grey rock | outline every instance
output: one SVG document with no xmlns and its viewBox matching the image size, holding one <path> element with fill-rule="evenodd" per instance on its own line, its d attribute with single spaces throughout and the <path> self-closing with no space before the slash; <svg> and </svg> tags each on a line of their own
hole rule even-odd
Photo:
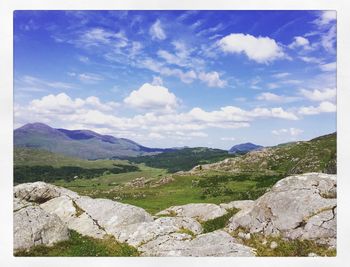
<svg viewBox="0 0 350 267">
<path fill-rule="evenodd" d="M 107 199 L 94 199 L 87 197 L 80 197 L 75 200 L 76 204 L 93 219 L 97 223 L 100 228 L 105 230 L 108 234 L 117 235 L 119 234 L 121 228 L 129 225 L 146 222 L 152 222 L 153 220 L 152 216 L 143 209 L 138 207 L 126 204 L 121 203 Z"/>
<path fill-rule="evenodd" d="M 188 234 L 173 234 L 159 237 L 143 245 L 139 248 L 143 256 L 194 256 L 198 257 L 207 256 L 213 256 L 217 257 L 224 256 L 255 256 L 254 249 L 237 243 L 237 241 L 227 233 L 221 230 L 218 230 L 210 233 L 200 235 L 193 239 Z"/>
<path fill-rule="evenodd" d="M 17 199 L 28 201 L 30 202 L 43 203 L 51 199 L 64 195 L 70 196 L 70 197 L 74 198 L 78 196 L 78 194 L 74 192 L 64 188 L 59 187 L 43 182 L 35 182 L 33 183 L 28 183 L 20 184 L 14 187 L 14 197 L 19 198 Z"/>
<path fill-rule="evenodd" d="M 270 245 L 270 248 L 273 249 L 277 248 L 278 247 L 278 243 L 274 241 L 272 241 Z"/>
<path fill-rule="evenodd" d="M 242 210 L 251 209 L 253 207 L 254 203 L 254 201 L 252 200 L 239 200 L 237 201 L 233 201 L 228 203 L 224 203 L 220 204 L 220 208 L 221 207 L 227 210 L 229 209 L 233 209 L 234 208 Z"/>
<path fill-rule="evenodd" d="M 195 236 L 202 232 L 202 228 L 200 224 L 195 220 L 191 218 L 171 217 L 163 217 L 159 218 L 152 222 L 145 222 L 137 224 L 134 224 L 121 228 L 118 234 L 114 234 L 119 241 L 128 243 L 130 245 L 135 246 L 139 246 L 143 243 L 149 242 L 151 240 L 158 238 L 159 236 L 163 236 L 178 232 L 184 229 L 191 231 Z"/>
<path fill-rule="evenodd" d="M 292 176 L 282 179 L 273 186 L 271 190 L 255 201 L 253 207 L 239 212 L 231 218 L 227 228 L 229 232 L 233 231 L 239 227 L 245 228 L 247 232 L 255 233 L 259 232 L 265 235 L 278 235 L 293 239 L 297 238 L 313 240 L 333 246 L 336 239 L 336 207 L 337 203 L 335 198 L 336 194 L 336 175 L 332 175 L 320 173 L 307 173 L 307 174 Z"/>
<path fill-rule="evenodd" d="M 46 245 L 50 246 L 57 242 L 69 239 L 68 227 L 60 220 L 60 218 L 56 215 L 48 213 L 38 206 L 30 205 L 31 206 L 23 207 L 14 213 L 13 217 L 14 221 L 14 251 L 25 250 L 37 245 Z"/>
<path fill-rule="evenodd" d="M 81 209 L 77 210 L 78 205 L 68 196 L 64 195 L 50 200 L 40 205 L 41 208 L 50 213 L 56 214 L 68 227 L 70 229 L 74 230 L 83 235 L 102 239 L 107 233 L 99 226 L 97 222 Z"/>
<path fill-rule="evenodd" d="M 226 209 L 215 204 L 201 203 L 196 203 L 194 204 L 190 204 L 179 206 L 173 206 L 166 209 L 156 214 L 156 215 L 160 216 L 162 215 L 171 216 L 174 214 L 179 217 L 188 217 L 196 219 L 200 221 L 205 221 L 217 218 L 218 217 L 222 216 L 227 213 Z"/>
</svg>

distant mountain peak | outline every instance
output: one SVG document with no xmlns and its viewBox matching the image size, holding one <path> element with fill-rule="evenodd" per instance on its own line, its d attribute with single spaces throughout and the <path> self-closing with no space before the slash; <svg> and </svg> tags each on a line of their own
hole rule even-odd
<svg viewBox="0 0 350 267">
<path fill-rule="evenodd" d="M 263 148 L 263 146 L 258 145 L 248 142 L 246 143 L 238 144 L 232 147 L 229 151 L 230 154 L 242 154 L 247 153 L 251 151 L 256 150 Z"/>
</svg>

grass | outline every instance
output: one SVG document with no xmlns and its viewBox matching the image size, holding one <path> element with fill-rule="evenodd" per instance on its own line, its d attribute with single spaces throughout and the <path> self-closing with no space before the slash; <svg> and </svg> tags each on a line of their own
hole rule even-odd
<svg viewBox="0 0 350 267">
<path fill-rule="evenodd" d="M 238 209 L 233 208 L 226 211 L 228 212 L 222 216 L 216 218 L 202 223 L 203 231 L 203 233 L 213 232 L 213 231 L 224 228 L 228 223 L 230 218 L 240 210 Z"/>
<path fill-rule="evenodd" d="M 314 253 L 320 256 L 326 256 L 331 257 L 336 256 L 336 249 L 330 249 L 325 245 L 318 244 L 314 241 L 310 240 L 301 240 L 297 239 L 293 240 L 285 239 L 279 236 L 274 237 L 270 236 L 266 237 L 261 234 L 251 234 L 251 239 L 243 239 L 237 236 L 240 230 L 236 230 L 232 235 L 242 243 L 245 245 L 252 247 L 256 249 L 257 256 L 278 257 L 307 257 L 310 253 Z M 271 242 L 275 242 L 279 245 L 274 249 L 270 248 Z"/>
<path fill-rule="evenodd" d="M 83 236 L 76 232 L 71 230 L 69 240 L 65 241 L 59 242 L 50 247 L 41 245 L 40 246 L 36 246 L 28 251 L 20 251 L 14 254 L 17 256 L 23 257 L 30 256 L 42 256 L 46 257 L 53 256 L 118 256 L 124 257 L 131 256 L 139 256 L 137 249 L 126 244 L 120 243 L 115 240 L 114 237 L 108 237 L 100 240 L 89 237 Z"/>
</svg>

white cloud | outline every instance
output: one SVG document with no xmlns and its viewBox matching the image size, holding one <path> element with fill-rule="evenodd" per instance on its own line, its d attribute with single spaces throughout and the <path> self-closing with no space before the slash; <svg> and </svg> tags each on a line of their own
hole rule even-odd
<svg viewBox="0 0 350 267">
<path fill-rule="evenodd" d="M 284 78 L 290 75 L 291 74 L 287 72 L 283 72 L 281 73 L 277 73 L 272 75 L 272 77 L 280 79 L 280 78 Z"/>
<path fill-rule="evenodd" d="M 220 76 L 218 72 L 214 71 L 206 73 L 204 72 L 200 72 L 198 76 L 199 79 L 204 82 L 210 87 L 219 87 L 221 88 L 226 86 L 227 84 L 227 82 L 223 80 L 220 79 Z"/>
<path fill-rule="evenodd" d="M 307 63 L 315 63 L 319 64 L 323 62 L 323 60 L 319 58 L 314 57 L 302 56 L 298 58 L 302 59 L 301 60 Z"/>
<path fill-rule="evenodd" d="M 105 45 L 109 45 L 113 47 L 120 48 L 127 46 L 128 42 L 127 38 L 123 32 L 114 32 L 106 30 L 102 28 L 92 28 L 87 30 L 76 40 L 69 40 L 67 41 L 74 44 L 77 46 L 82 46 L 88 48 L 94 48 L 99 47 Z"/>
<path fill-rule="evenodd" d="M 324 101 L 319 104 L 319 106 L 315 107 L 314 106 L 302 107 L 299 109 L 298 113 L 302 115 L 317 115 L 321 113 L 329 113 L 336 112 L 336 105 L 333 103 L 328 101 Z"/>
<path fill-rule="evenodd" d="M 103 77 L 97 74 L 91 73 L 80 73 L 82 74 L 78 74 L 78 79 L 83 82 L 86 83 L 97 83 L 99 81 L 103 80 Z"/>
<path fill-rule="evenodd" d="M 326 33 L 322 34 L 321 40 L 321 44 L 326 51 L 333 53 L 335 53 L 336 34 L 336 25 L 334 25 L 330 27 L 330 28 Z"/>
<path fill-rule="evenodd" d="M 120 105 L 115 102 L 110 102 L 102 103 L 97 97 L 93 96 L 87 97 L 89 98 L 83 99 L 79 98 L 73 99 L 64 93 L 62 93 L 55 95 L 51 94 L 43 97 L 40 99 L 35 99 L 31 101 L 29 109 L 35 112 L 41 112 L 51 114 L 56 112 L 65 114 L 69 113 L 73 113 L 80 109 L 89 108 L 93 108 L 100 111 L 110 111 L 114 109 Z"/>
<path fill-rule="evenodd" d="M 287 58 L 282 48 L 277 44 L 275 40 L 268 37 L 255 37 L 251 35 L 247 34 L 238 33 L 236 34 L 231 34 L 226 36 L 219 41 L 218 44 L 222 51 L 229 53 L 244 53 L 248 58 L 257 62 L 266 64 L 278 59 Z"/>
<path fill-rule="evenodd" d="M 290 128 L 288 129 L 284 128 L 282 129 L 274 130 L 273 129 L 272 134 L 277 135 L 281 135 L 288 134 L 292 136 L 296 136 L 299 135 L 304 132 L 303 130 L 296 128 Z"/>
<path fill-rule="evenodd" d="M 323 26 L 328 24 L 336 20 L 336 11 L 332 11 L 330 10 L 328 11 L 321 11 L 320 15 L 316 20 L 312 21 L 319 26 Z"/>
<path fill-rule="evenodd" d="M 165 87 L 157 85 L 152 85 L 148 83 L 145 83 L 137 90 L 132 91 L 129 96 L 124 99 L 124 103 L 133 107 L 141 109 L 154 110 L 167 112 L 171 112 L 175 110 L 178 105 L 178 100 L 174 94 L 172 93 Z"/>
<path fill-rule="evenodd" d="M 167 37 L 162 27 L 160 20 L 157 20 L 150 28 L 149 32 L 152 38 L 152 39 L 156 39 L 163 40 Z"/>
<path fill-rule="evenodd" d="M 327 89 L 320 90 L 316 89 L 312 90 L 300 89 L 300 93 L 305 97 L 310 100 L 315 101 L 335 101 L 336 97 L 336 88 L 325 88 Z"/>
<path fill-rule="evenodd" d="M 33 76 L 27 75 L 26 75 L 17 80 L 16 83 L 15 90 L 19 89 L 20 90 L 23 88 L 28 90 L 26 91 L 44 91 L 48 89 L 61 89 L 65 90 L 68 89 L 72 89 L 74 88 L 73 84 L 57 81 L 49 81 L 38 78 Z"/>
<path fill-rule="evenodd" d="M 292 49 L 298 48 L 301 47 L 306 50 L 310 50 L 311 48 L 309 40 L 301 36 L 297 36 L 293 38 L 295 39 L 294 40 L 291 44 L 290 43 L 288 47 Z"/>
<path fill-rule="evenodd" d="M 233 137 L 221 137 L 220 140 L 225 141 L 234 141 L 237 139 Z"/>
<path fill-rule="evenodd" d="M 331 71 L 335 71 L 336 69 L 336 62 L 330 62 L 332 63 L 323 64 L 319 66 L 322 71 L 327 71 L 325 72 Z"/>
<path fill-rule="evenodd" d="M 287 103 L 292 102 L 298 100 L 298 98 L 296 97 L 287 96 L 274 94 L 275 93 L 265 92 L 260 94 L 257 97 L 258 100 L 272 102 L 283 103 Z"/>
</svg>

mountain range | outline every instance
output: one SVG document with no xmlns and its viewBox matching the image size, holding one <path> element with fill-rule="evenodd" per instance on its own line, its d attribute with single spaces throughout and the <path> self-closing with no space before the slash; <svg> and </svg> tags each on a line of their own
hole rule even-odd
<svg viewBox="0 0 350 267">
<path fill-rule="evenodd" d="M 19 128 L 14 131 L 14 145 L 17 147 L 24 147 L 42 149 L 49 151 L 83 159 L 95 159 L 116 157 L 117 158 L 141 156 L 142 155 L 150 155 L 175 150 L 173 149 L 169 149 L 151 148 L 143 146 L 131 140 L 123 138 L 118 138 L 108 135 L 102 135 L 89 130 L 78 130 L 56 129 L 42 123 L 30 123 Z"/>
</svg>

